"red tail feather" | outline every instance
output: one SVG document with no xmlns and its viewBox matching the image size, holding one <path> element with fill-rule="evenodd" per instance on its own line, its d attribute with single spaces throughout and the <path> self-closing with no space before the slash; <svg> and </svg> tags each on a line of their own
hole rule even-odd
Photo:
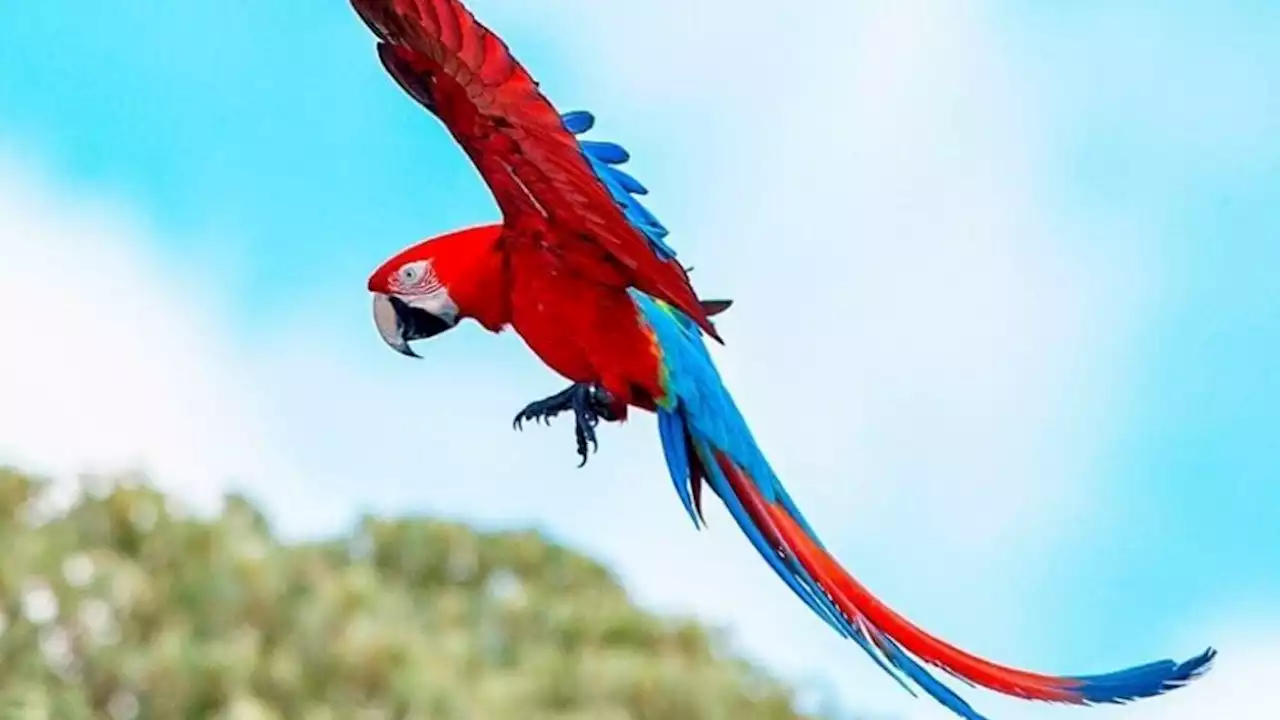
<svg viewBox="0 0 1280 720">
<path fill-rule="evenodd" d="M 717 460 L 732 488 L 753 520 L 772 544 L 794 556 L 800 564 L 823 589 L 845 616 L 856 624 L 863 621 L 886 635 L 909 652 L 928 663 L 942 668 L 968 681 L 1002 693 L 1032 699 L 1063 702 L 1080 702 L 1071 680 L 1032 673 L 996 664 L 973 655 L 931 635 L 909 622 L 875 597 L 845 570 L 830 554 L 819 548 L 784 508 L 765 500 L 752 482 L 729 459 L 717 453 Z"/>
<path fill-rule="evenodd" d="M 931 635 L 908 621 L 875 597 L 831 556 L 817 547 L 784 509 L 775 505 L 768 505 L 767 509 L 773 522 L 805 568 L 828 592 L 838 607 L 852 618 L 862 617 L 910 652 L 928 663 L 941 667 L 971 682 L 1005 694 L 1048 701 L 1071 702 L 1077 699 L 1070 682 L 1060 678 L 1028 672 L 1000 665 L 975 656 Z"/>
</svg>

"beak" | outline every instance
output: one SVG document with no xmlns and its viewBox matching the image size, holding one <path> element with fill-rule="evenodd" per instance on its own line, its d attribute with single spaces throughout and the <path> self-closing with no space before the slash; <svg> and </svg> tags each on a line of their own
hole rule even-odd
<svg viewBox="0 0 1280 720">
<path fill-rule="evenodd" d="M 376 327 L 382 339 L 393 349 L 407 357 L 421 358 L 410 346 L 410 342 L 431 337 L 451 328 L 452 324 L 421 308 L 410 304 L 398 297 L 379 293 L 373 293 L 373 312 Z"/>
</svg>

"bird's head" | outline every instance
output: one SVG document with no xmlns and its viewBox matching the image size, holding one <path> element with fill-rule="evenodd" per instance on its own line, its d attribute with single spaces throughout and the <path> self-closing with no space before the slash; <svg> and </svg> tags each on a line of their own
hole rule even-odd
<svg viewBox="0 0 1280 720">
<path fill-rule="evenodd" d="M 373 312 L 376 327 L 383 340 L 396 351 L 411 357 L 421 357 L 410 347 L 412 342 L 436 336 L 454 327 L 464 318 L 472 317 L 496 332 L 503 319 L 494 316 L 495 294 L 494 282 L 501 270 L 501 259 L 497 247 L 502 226 L 490 225 L 466 229 L 429 239 L 399 252 L 371 274 L 367 286 L 373 297 Z"/>
</svg>

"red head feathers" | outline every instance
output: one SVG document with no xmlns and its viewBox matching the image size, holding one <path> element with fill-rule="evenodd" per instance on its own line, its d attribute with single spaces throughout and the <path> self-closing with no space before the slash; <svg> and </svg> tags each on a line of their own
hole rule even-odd
<svg viewBox="0 0 1280 720">
<path fill-rule="evenodd" d="M 413 341 L 433 336 L 451 328 L 464 318 L 472 318 L 496 333 L 507 321 L 503 257 L 499 244 L 503 229 L 501 225 L 486 225 L 461 230 L 435 237 L 405 249 L 388 260 L 370 275 L 367 286 L 374 295 L 375 322 L 384 340 L 399 352 L 417 357 L 408 344 Z"/>
</svg>

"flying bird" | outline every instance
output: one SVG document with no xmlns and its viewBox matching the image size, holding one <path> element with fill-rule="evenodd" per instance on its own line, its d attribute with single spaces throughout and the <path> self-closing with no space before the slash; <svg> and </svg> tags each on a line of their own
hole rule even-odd
<svg viewBox="0 0 1280 720">
<path fill-rule="evenodd" d="M 505 44 L 457 0 L 352 0 L 353 6 L 377 38 L 377 57 L 399 87 L 443 122 L 493 193 L 502 219 L 429 239 L 395 254 L 368 277 L 375 322 L 381 337 L 398 352 L 417 357 L 411 343 L 441 334 L 469 318 L 495 334 L 511 327 L 544 363 L 571 383 L 565 390 L 521 409 L 513 424 L 573 413 L 578 451 L 584 463 L 599 421 L 623 421 L 631 408 L 654 413 L 667 466 L 677 494 L 695 526 L 703 527 L 703 487 L 709 487 L 771 569 L 823 621 L 856 644 L 912 694 L 914 685 L 963 718 L 982 720 L 982 716 L 925 667 L 931 665 L 967 683 L 1025 699 L 1082 705 L 1129 702 L 1182 686 L 1208 669 L 1216 653 L 1213 647 L 1184 662 L 1164 660 L 1102 675 L 1052 676 L 1019 670 L 981 659 L 925 632 L 886 606 L 845 570 L 818 537 L 772 470 L 714 365 L 703 336 L 721 340 L 710 319 L 730 303 L 701 300 L 665 238 L 668 231 L 638 202 L 646 188 L 620 167 L 630 158 L 619 144 L 581 139 L 595 124 L 588 111 L 559 114 Z"/>
</svg>

